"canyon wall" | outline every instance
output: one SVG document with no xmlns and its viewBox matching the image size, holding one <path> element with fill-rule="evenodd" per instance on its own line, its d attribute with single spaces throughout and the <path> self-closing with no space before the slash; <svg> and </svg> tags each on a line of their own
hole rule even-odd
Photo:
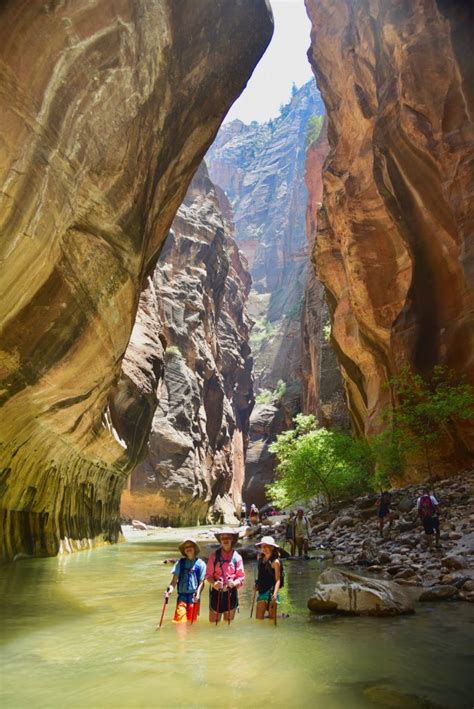
<svg viewBox="0 0 474 709">
<path fill-rule="evenodd" d="M 181 0 L 129 0 L 59 3 L 36 0 L 6 0 L 0 7 L 1 192 L 2 254 L 0 375 L 1 379 L 0 468 L 2 557 L 51 554 L 101 541 L 116 541 L 119 534 L 119 503 L 122 487 L 147 438 L 143 430 L 152 420 L 153 392 L 145 392 L 149 405 L 142 420 L 127 425 L 138 434 L 130 439 L 119 436 L 108 401 L 120 375 L 122 359 L 131 333 L 144 280 L 151 270 L 189 183 L 228 108 L 242 90 L 271 36 L 273 23 L 265 0 Z M 130 408 L 129 417 L 142 416 L 141 410 Z"/>
<path fill-rule="evenodd" d="M 473 259 L 474 202 L 474 112 L 473 3 L 439 0 L 305 0 L 313 28 L 310 58 L 327 111 L 330 152 L 325 165 L 323 203 L 318 216 L 318 232 L 314 256 L 319 277 L 325 286 L 332 319 L 332 339 L 343 371 L 353 425 L 360 434 L 369 434 L 380 428 L 380 411 L 394 400 L 387 380 L 408 364 L 423 375 L 440 362 L 474 383 Z M 458 426 L 457 455 L 474 450 L 473 421 Z"/>
<path fill-rule="evenodd" d="M 231 220 L 223 218 L 215 190 L 203 162 L 193 179 L 175 218 L 156 267 L 141 298 L 133 333 L 122 366 L 122 374 L 114 398 L 114 419 L 122 422 L 118 432 L 129 441 L 135 433 L 136 415 L 129 416 L 129 411 L 148 411 L 144 404 L 151 395 L 158 402 L 153 418 L 146 457 L 132 473 L 130 483 L 122 496 L 122 516 L 162 525 L 190 525 L 215 521 L 236 522 L 235 512 L 240 513 L 241 493 L 244 477 L 244 456 L 250 412 L 253 406 L 252 361 L 248 344 L 249 326 L 246 305 L 251 278 L 234 241 Z"/>
</svg>

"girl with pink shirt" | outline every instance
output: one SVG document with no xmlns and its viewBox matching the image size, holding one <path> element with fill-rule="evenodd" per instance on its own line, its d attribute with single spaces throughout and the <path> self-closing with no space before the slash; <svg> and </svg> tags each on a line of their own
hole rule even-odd
<svg viewBox="0 0 474 709">
<path fill-rule="evenodd" d="M 210 585 L 209 621 L 218 623 L 223 615 L 225 620 L 229 622 L 233 620 L 238 603 L 238 596 L 237 591 L 243 584 L 245 577 L 242 557 L 234 549 L 240 535 L 232 529 L 225 529 L 215 535 L 220 544 L 219 548 L 211 554 L 207 564 L 206 573 L 206 579 Z"/>
</svg>

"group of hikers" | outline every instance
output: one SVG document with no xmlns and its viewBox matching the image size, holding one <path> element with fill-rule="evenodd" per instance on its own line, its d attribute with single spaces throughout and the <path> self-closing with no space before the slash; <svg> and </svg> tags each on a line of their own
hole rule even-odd
<svg viewBox="0 0 474 709">
<path fill-rule="evenodd" d="M 211 553 L 207 564 L 199 558 L 200 547 L 194 538 L 186 538 L 179 546 L 182 556 L 173 567 L 171 581 L 165 593 L 165 600 L 158 628 L 162 625 L 166 605 L 173 590 L 177 587 L 177 603 L 173 619 L 174 623 L 196 622 L 199 614 L 201 595 L 207 581 L 209 588 L 209 622 L 218 624 L 222 618 L 231 623 L 238 607 L 238 591 L 244 582 L 245 574 L 242 556 L 235 549 L 239 536 L 239 530 L 229 528 L 215 533 L 220 546 Z M 255 545 L 259 551 L 251 614 L 256 600 L 256 618 L 260 620 L 267 616 L 276 623 L 277 607 L 280 602 L 280 591 L 284 583 L 284 573 L 279 546 L 271 536 L 265 536 Z M 304 508 L 300 507 L 295 515 L 291 512 L 287 522 L 285 537 L 293 557 L 298 550 L 298 555 L 308 558 L 309 541 L 311 530 L 309 521 L 304 512 Z M 425 532 L 428 546 L 431 547 L 435 536 L 436 547 L 439 547 L 440 531 L 437 499 L 429 488 L 424 488 L 416 503 L 417 510 Z M 384 524 L 388 521 L 390 530 L 395 516 L 391 510 L 392 496 L 388 491 L 383 491 L 377 501 L 380 536 L 384 537 Z M 250 517 L 255 517 L 255 512 L 251 507 Z"/>
<path fill-rule="evenodd" d="M 199 615 L 201 595 L 207 581 L 210 589 L 209 602 L 209 622 L 218 624 L 222 618 L 230 623 L 234 618 L 238 605 L 238 591 L 246 578 L 242 557 L 235 549 L 240 533 L 234 529 L 224 529 L 215 534 L 220 546 L 211 553 L 207 564 L 199 558 L 200 547 L 194 538 L 186 538 L 179 546 L 182 557 L 175 564 L 172 570 L 172 579 L 165 593 L 165 600 L 159 626 L 161 627 L 167 602 L 173 590 L 177 587 L 177 601 L 173 622 L 178 623 L 195 622 Z M 264 619 L 266 612 L 270 619 L 276 622 L 277 605 L 280 601 L 279 591 L 283 584 L 283 569 L 279 554 L 279 546 L 271 536 L 265 536 L 256 545 L 259 551 L 251 617 L 256 599 L 256 619 Z"/>
<path fill-rule="evenodd" d="M 440 545 L 439 504 L 429 487 L 423 488 L 421 496 L 418 497 L 416 505 L 418 514 L 423 526 L 428 547 L 432 547 L 434 536 L 437 549 Z M 378 506 L 379 531 L 382 538 L 384 537 L 384 526 L 386 521 L 388 521 L 390 530 L 393 523 L 394 515 L 391 509 L 392 496 L 388 491 L 384 491 L 375 504 Z"/>
</svg>

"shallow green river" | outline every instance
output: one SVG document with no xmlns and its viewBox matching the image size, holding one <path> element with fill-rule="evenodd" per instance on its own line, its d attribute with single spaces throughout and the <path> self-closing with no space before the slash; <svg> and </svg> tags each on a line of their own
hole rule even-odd
<svg viewBox="0 0 474 709">
<path fill-rule="evenodd" d="M 432 705 L 415 697 L 421 697 L 437 706 L 471 708 L 474 696 L 474 649 L 472 645 L 474 610 L 471 604 L 422 605 L 416 616 L 389 620 L 365 619 L 316 619 L 308 614 L 305 605 L 321 565 L 316 562 L 286 561 L 286 582 L 281 609 L 291 615 L 277 625 L 250 620 L 251 583 L 241 593 L 241 608 L 234 624 L 216 627 L 207 622 L 207 593 L 199 623 L 191 627 L 171 625 L 171 600 L 161 632 L 155 630 L 171 568 L 161 562 L 176 555 L 174 539 L 183 537 L 183 530 L 172 530 L 167 541 L 143 538 L 113 547 L 59 558 L 24 561 L 0 568 L 0 600 L 2 611 L 2 630 L 0 706 L 4 708 L 109 707 L 223 707 L 309 707 L 358 709 L 364 707 L 420 707 Z M 245 566 L 250 575 L 252 563 Z"/>
</svg>

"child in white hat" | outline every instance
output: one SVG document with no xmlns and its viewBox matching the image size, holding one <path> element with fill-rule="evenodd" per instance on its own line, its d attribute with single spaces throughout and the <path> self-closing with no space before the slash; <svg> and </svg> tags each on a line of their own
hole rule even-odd
<svg viewBox="0 0 474 709">
<path fill-rule="evenodd" d="M 187 538 L 178 546 L 183 557 L 177 561 L 172 570 L 172 578 L 164 597 L 168 598 L 177 584 L 178 595 L 175 613 L 172 622 L 177 623 L 196 622 L 199 610 L 200 596 L 205 581 L 206 571 L 206 563 L 197 557 L 201 549 L 194 539 Z"/>
<path fill-rule="evenodd" d="M 257 577 L 255 586 L 258 594 L 257 596 L 256 619 L 264 619 L 266 610 L 268 609 L 268 617 L 275 621 L 277 610 L 277 605 L 280 601 L 279 592 L 282 580 L 281 567 L 281 563 L 279 559 L 279 547 L 272 536 L 264 536 L 260 542 L 256 544 L 261 552 L 258 563 Z"/>
</svg>

